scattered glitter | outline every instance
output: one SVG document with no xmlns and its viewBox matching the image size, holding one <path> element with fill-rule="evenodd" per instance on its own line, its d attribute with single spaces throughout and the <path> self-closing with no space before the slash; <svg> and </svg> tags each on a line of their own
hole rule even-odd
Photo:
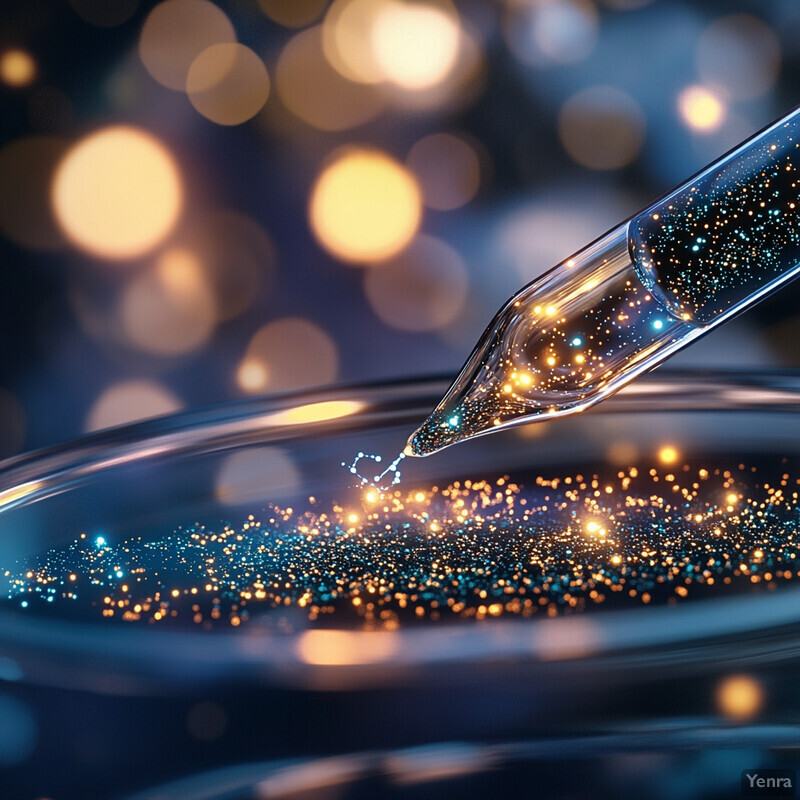
<svg viewBox="0 0 800 800">
<path fill-rule="evenodd" d="M 573 413 L 597 403 L 737 312 L 748 307 L 800 273 L 800 155 L 800 111 L 795 111 L 662 199 L 519 292 L 498 312 L 462 371 L 432 414 L 408 441 L 410 454 L 427 455 L 461 440 L 537 418 Z M 456 428 L 448 422 L 456 416 L 461 420 Z"/>
<path fill-rule="evenodd" d="M 726 467 L 675 462 L 668 465 L 513 481 L 508 478 L 456 481 L 447 486 L 383 491 L 367 487 L 359 491 L 360 504 L 349 507 L 311 497 L 305 509 L 266 507 L 261 518 L 251 515 L 240 527 L 189 525 L 157 539 L 79 536 L 72 544 L 25 561 L 4 572 L 9 588 L 6 602 L 26 612 L 112 620 L 197 626 L 268 624 L 282 630 L 319 626 L 387 628 L 445 620 L 585 612 L 597 607 L 684 602 L 713 593 L 771 590 L 799 575 L 800 480 L 788 463 Z"/>
</svg>

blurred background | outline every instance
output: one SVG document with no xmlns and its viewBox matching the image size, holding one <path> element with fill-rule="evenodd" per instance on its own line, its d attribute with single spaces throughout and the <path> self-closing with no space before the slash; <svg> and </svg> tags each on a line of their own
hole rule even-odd
<svg viewBox="0 0 800 800">
<path fill-rule="evenodd" d="M 796 105 L 800 73 L 800 4 L 795 0 L 465 0 L 163 0 L 7 0 L 0 9 L 0 458 L 132 420 L 251 396 L 349 382 L 456 371 L 499 305 L 513 292 Z M 381 706 L 340 695 L 244 694 L 231 687 L 203 696 L 115 697 L 17 684 L 14 663 L 0 657 L 0 797 L 29 798 L 113 797 L 208 767 L 306 753 L 342 752 L 363 745 L 363 731 L 377 727 Z M 715 367 L 800 367 L 800 286 L 792 286 L 709 336 L 670 362 Z M 593 796 L 614 796 L 641 776 L 640 797 L 716 797 L 720 769 L 733 776 L 759 757 L 686 754 L 690 768 L 656 785 L 647 753 Z M 542 767 L 539 785 L 567 797 L 584 797 L 587 775 L 556 761 Z M 458 714 L 434 688 L 425 696 L 410 727 L 445 720 L 445 735 L 462 736 Z M 745 679 L 718 703 L 730 718 L 757 713 L 762 687 Z M 626 714 L 685 696 L 686 684 L 678 679 L 647 699 L 634 692 L 618 702 Z M 499 687 L 478 695 L 478 707 L 516 700 Z M 690 699 L 714 696 L 711 680 L 692 687 Z M 389 730 L 385 740 L 400 745 L 404 733 Z M 277 708 L 282 726 L 269 727 Z"/>
<path fill-rule="evenodd" d="M 28 0 L 3 4 L 0 43 L 0 261 L 4 283 L 0 298 L 0 455 L 6 456 L 125 421 L 255 395 L 336 383 L 456 371 L 494 311 L 511 293 L 795 105 L 800 65 L 800 7 L 792 0 L 684 3 L 667 0 L 420 0 L 164 0 Z M 797 289 L 790 289 L 679 357 L 684 364 L 799 365 Z"/>
</svg>

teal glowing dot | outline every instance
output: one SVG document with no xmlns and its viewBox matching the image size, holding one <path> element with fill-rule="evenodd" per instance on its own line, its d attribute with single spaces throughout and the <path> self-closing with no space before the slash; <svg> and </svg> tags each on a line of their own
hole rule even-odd
<svg viewBox="0 0 800 800">
<path fill-rule="evenodd" d="M 118 578 L 122 578 L 124 574 L 122 570 L 117 570 L 116 573 L 116 577 Z"/>
<path fill-rule="evenodd" d="M 460 420 L 458 416 L 454 415 L 448 420 L 448 424 L 452 427 L 458 427 Z"/>
<path fill-rule="evenodd" d="M 658 320 L 653 321 L 652 326 L 655 330 L 660 330 L 663 328 L 664 324 L 662 320 L 656 319 Z"/>
<path fill-rule="evenodd" d="M 28 601 L 22 601 L 20 605 L 21 605 L 22 608 L 27 608 L 28 606 Z"/>
<path fill-rule="evenodd" d="M 105 546 L 106 545 L 106 541 L 104 537 L 102 536 L 98 536 L 95 541 L 96 546 L 101 547 Z"/>
<path fill-rule="evenodd" d="M 571 342 L 572 346 L 581 346 L 582 344 L 582 339 L 579 337 L 574 337 Z"/>
</svg>

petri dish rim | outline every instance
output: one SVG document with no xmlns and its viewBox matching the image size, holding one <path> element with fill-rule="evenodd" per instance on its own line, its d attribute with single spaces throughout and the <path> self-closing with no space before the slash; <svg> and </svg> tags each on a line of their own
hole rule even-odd
<svg viewBox="0 0 800 800">
<path fill-rule="evenodd" d="M 611 611 L 549 619 L 493 620 L 490 625 L 448 623 L 387 633 L 350 631 L 347 635 L 366 643 L 356 664 L 311 664 L 303 658 L 299 642 L 303 634 L 277 637 L 243 627 L 236 631 L 207 634 L 103 626 L 38 618 L 24 620 L 0 610 L 0 656 L 17 665 L 24 680 L 104 691 L 154 692 L 187 683 L 227 681 L 233 677 L 276 685 L 346 689 L 398 685 L 413 681 L 435 682 L 443 666 L 457 664 L 464 680 L 498 672 L 537 678 L 539 685 L 563 682 L 566 674 L 588 682 L 601 673 L 604 684 L 614 677 L 624 682 L 646 674 L 649 666 L 672 672 L 696 672 L 715 668 L 727 658 L 748 658 L 753 664 L 792 658 L 800 645 L 800 636 L 794 628 L 800 620 L 800 590 L 790 587 L 773 594 L 699 600 L 684 605 Z M 427 413 L 448 385 L 444 378 L 345 387 L 228 404 L 122 427 L 7 460 L 0 465 L 0 516 L 43 502 L 135 463 L 146 469 L 149 464 L 263 444 L 290 446 L 294 442 L 403 426 L 410 430 Z M 800 419 L 800 373 L 785 371 L 726 372 L 661 370 L 644 377 L 589 413 L 593 415 L 716 413 L 739 412 Z M 286 411 L 321 403 L 350 403 L 348 415 L 308 422 L 287 421 Z M 369 647 L 375 636 L 393 636 L 392 648 Z M 754 634 L 743 644 L 743 634 Z"/>
</svg>

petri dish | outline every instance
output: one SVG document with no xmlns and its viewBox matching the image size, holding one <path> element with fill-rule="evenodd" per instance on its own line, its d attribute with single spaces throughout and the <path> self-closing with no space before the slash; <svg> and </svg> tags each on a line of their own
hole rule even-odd
<svg viewBox="0 0 800 800">
<path fill-rule="evenodd" d="M 295 548 L 304 548 L 324 532 L 301 530 L 304 520 L 340 507 L 340 526 L 327 529 L 341 571 L 351 582 L 370 570 L 354 543 L 374 535 L 377 546 L 365 558 L 380 558 L 384 522 L 421 525 L 414 504 L 370 522 L 365 517 L 392 497 L 445 488 L 455 482 L 497 480 L 529 490 L 539 478 L 559 480 L 600 476 L 580 497 L 613 491 L 612 507 L 621 492 L 614 479 L 629 469 L 659 471 L 664 495 L 676 490 L 663 478 L 675 473 L 688 487 L 701 471 L 728 470 L 747 487 L 777 479 L 790 502 L 800 478 L 800 377 L 792 373 L 660 373 L 645 377 L 593 412 L 477 439 L 428 458 L 402 461 L 403 480 L 372 503 L 365 500 L 366 490 L 342 464 L 359 452 L 392 457 L 445 388 L 446 380 L 373 385 L 239 403 L 122 427 L 7 461 L 0 475 L 0 572 L 5 591 L 0 608 L 2 655 L 17 662 L 28 680 L 81 685 L 96 678 L 97 663 L 77 662 L 74 670 L 50 671 L 60 654 L 95 654 L 108 680 L 227 680 L 233 675 L 277 682 L 393 683 L 411 668 L 436 671 L 449 662 L 468 668 L 514 661 L 547 673 L 555 662 L 591 675 L 598 659 L 628 664 L 634 652 L 667 665 L 677 644 L 682 668 L 724 651 L 729 637 L 797 621 L 800 583 L 782 579 L 746 592 L 703 586 L 701 601 L 625 604 L 625 609 L 550 607 L 551 615 L 480 614 L 479 620 L 426 612 L 423 623 L 392 619 L 389 625 L 335 609 L 312 620 L 299 592 L 250 600 L 248 613 L 231 626 L 231 598 L 259 579 L 215 572 L 213 585 L 191 573 L 206 556 L 220 558 L 209 540 L 226 530 L 235 551 L 266 541 L 265 563 L 272 537 L 296 537 Z M 138 575 L 161 569 L 173 577 L 157 584 L 168 611 L 160 628 L 146 612 L 136 619 L 103 616 L 104 597 L 142 599 L 148 589 L 135 587 Z M 210 624 L 194 624 L 184 607 L 205 594 L 228 596 L 227 608 Z M 740 495 L 726 512 L 721 479 L 708 490 L 717 499 L 712 523 L 735 515 L 750 498 Z M 326 635 L 335 650 L 337 631 L 347 632 L 340 647 L 355 650 L 351 663 L 326 663 Z M 502 550 L 509 534 L 486 531 L 485 561 Z M 633 552 L 631 542 L 619 541 L 615 548 L 631 565 L 654 557 Z M 195 553 L 169 565 L 190 530 L 196 538 Z M 568 516 L 588 518 L 583 535 L 597 539 L 590 512 L 578 503 Z M 136 561 L 150 543 L 161 549 L 148 563 Z M 274 580 L 286 566 L 270 571 L 261 563 L 262 581 Z M 381 467 L 366 459 L 358 468 L 370 477 Z M 292 512 L 266 530 L 275 509 Z M 678 518 L 675 534 L 692 537 Z M 313 630 L 320 630 L 319 653 L 314 652 Z M 347 559 L 358 556 L 360 565 L 354 572 Z"/>
<path fill-rule="evenodd" d="M 315 725 L 331 718 L 331 703 L 362 710 L 358 727 L 319 744 L 299 738 L 292 754 L 302 760 L 227 767 L 154 790 L 153 797 L 246 797 L 295 795 L 309 788 L 291 781 L 299 762 L 325 786 L 389 786 L 424 786 L 485 771 L 498 776 L 554 761 L 702 747 L 784 748 L 797 739 L 797 726 L 762 704 L 739 717 L 720 706 L 716 688 L 726 675 L 791 668 L 800 651 L 800 565 L 794 563 L 800 486 L 800 375 L 794 372 L 660 372 L 645 376 L 588 413 L 504 431 L 458 445 L 427 459 L 404 459 L 401 482 L 371 496 L 342 465 L 360 452 L 391 459 L 445 391 L 447 379 L 355 386 L 231 404 L 122 427 L 5 461 L 0 472 L 0 679 L 107 694 L 157 696 L 196 694 L 213 687 L 272 704 L 275 725 L 301 714 Z M 382 468 L 364 457 L 357 468 L 366 474 Z M 419 715 L 422 727 L 409 733 L 408 715 Z"/>
</svg>

